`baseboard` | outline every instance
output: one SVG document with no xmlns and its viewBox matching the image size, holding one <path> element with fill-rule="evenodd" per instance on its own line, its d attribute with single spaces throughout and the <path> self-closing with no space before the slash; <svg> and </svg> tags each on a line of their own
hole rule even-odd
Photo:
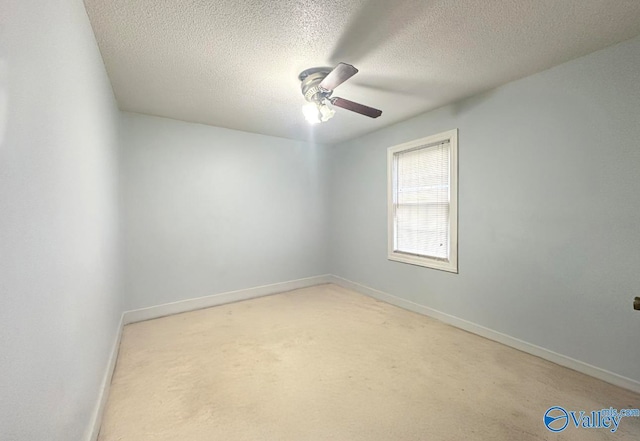
<svg viewBox="0 0 640 441">
<path fill-rule="evenodd" d="M 151 307 L 127 311 L 123 314 L 123 325 L 190 311 L 231 303 L 293 290 L 323 284 L 330 283 L 331 275 L 322 275 L 307 278 L 256 287 L 185 300 L 160 305 Z"/>
<path fill-rule="evenodd" d="M 431 317 L 453 326 L 500 343 L 582 373 L 609 383 L 640 394 L 640 382 L 600 368 L 544 348 L 510 336 L 463 319 L 451 315 L 354 282 L 332 274 L 330 282 L 407 310 Z"/>
<path fill-rule="evenodd" d="M 104 411 L 108 397 L 112 378 L 115 368 L 122 334 L 124 313 L 120 318 L 115 337 L 108 360 L 99 393 L 97 404 L 93 414 L 91 423 L 89 427 L 89 432 L 85 439 L 92 441 L 97 441 L 102 421 Z"/>
</svg>

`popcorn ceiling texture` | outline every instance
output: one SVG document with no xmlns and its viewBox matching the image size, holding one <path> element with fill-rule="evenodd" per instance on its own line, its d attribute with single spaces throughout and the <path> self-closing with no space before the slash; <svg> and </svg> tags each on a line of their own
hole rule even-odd
<svg viewBox="0 0 640 441">
<path fill-rule="evenodd" d="M 195 0 L 84 0 L 120 107 L 120 109 L 282 137 L 331 143 L 350 139 L 443 105 L 533 73 L 640 34 L 640 2 L 636 0 L 555 0 L 492 2 L 472 0 L 399 1 L 373 0 L 283 0 L 279 1 Z M 304 102 L 296 75 L 307 67 L 333 65 L 340 61 L 354 64 L 361 72 L 338 89 L 336 95 L 382 109 L 384 113 L 376 121 L 341 109 L 332 121 L 310 129 L 300 111 Z"/>
</svg>

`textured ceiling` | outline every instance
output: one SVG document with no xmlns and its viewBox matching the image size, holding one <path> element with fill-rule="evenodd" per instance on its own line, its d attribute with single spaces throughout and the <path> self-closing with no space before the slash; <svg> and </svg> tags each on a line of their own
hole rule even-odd
<svg viewBox="0 0 640 441">
<path fill-rule="evenodd" d="M 346 140 L 552 66 L 640 34 L 640 0 L 417 0 L 281 0 L 275 1 L 210 0 L 84 0 L 120 109 L 276 136 L 329 143 Z M 305 103 L 299 88 L 298 73 L 312 66 L 333 66 L 340 61 L 353 64 L 361 71 L 333 94 L 384 110 L 376 121 L 338 108 L 334 119 L 313 128 L 305 122 L 300 107 Z"/>
</svg>

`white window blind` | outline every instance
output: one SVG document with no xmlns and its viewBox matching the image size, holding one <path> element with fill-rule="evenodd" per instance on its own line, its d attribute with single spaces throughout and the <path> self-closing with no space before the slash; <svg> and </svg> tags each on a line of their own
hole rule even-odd
<svg viewBox="0 0 640 441">
<path fill-rule="evenodd" d="M 457 129 L 447 131 L 387 148 L 388 163 L 388 258 L 395 261 L 458 273 L 457 211 L 458 153 Z"/>
<path fill-rule="evenodd" d="M 394 154 L 394 229 L 394 251 L 449 261 L 449 238 L 450 168 L 451 146 L 449 140 L 437 144 L 421 146 Z"/>
<path fill-rule="evenodd" d="M 449 216 L 450 212 L 450 144 L 448 140 L 434 145 L 419 146 L 411 150 L 401 151 L 394 154 L 393 204 L 394 214 L 394 251 L 448 261 L 450 246 Z"/>
</svg>

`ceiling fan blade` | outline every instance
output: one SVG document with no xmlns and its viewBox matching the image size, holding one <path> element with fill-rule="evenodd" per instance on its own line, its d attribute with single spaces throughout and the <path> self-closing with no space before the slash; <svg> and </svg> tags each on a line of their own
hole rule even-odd
<svg viewBox="0 0 640 441">
<path fill-rule="evenodd" d="M 359 2 L 349 2 L 354 4 L 361 3 L 360 8 L 350 15 L 351 19 L 343 29 L 339 38 L 328 61 L 335 62 L 346 59 L 357 64 L 366 58 L 370 53 L 378 48 L 383 47 L 385 43 L 398 35 L 404 30 L 411 29 L 411 25 L 416 21 L 426 20 L 427 12 L 432 9 L 434 3 L 422 0 L 370 0 Z"/>
<path fill-rule="evenodd" d="M 322 81 L 319 85 L 321 88 L 330 91 L 334 90 L 338 86 L 351 77 L 359 71 L 354 66 L 344 63 L 339 63 Z"/>
<path fill-rule="evenodd" d="M 330 98 L 330 102 L 334 105 L 366 116 L 373 118 L 379 117 L 382 113 L 382 111 L 377 109 L 347 100 L 339 97 Z"/>
</svg>

